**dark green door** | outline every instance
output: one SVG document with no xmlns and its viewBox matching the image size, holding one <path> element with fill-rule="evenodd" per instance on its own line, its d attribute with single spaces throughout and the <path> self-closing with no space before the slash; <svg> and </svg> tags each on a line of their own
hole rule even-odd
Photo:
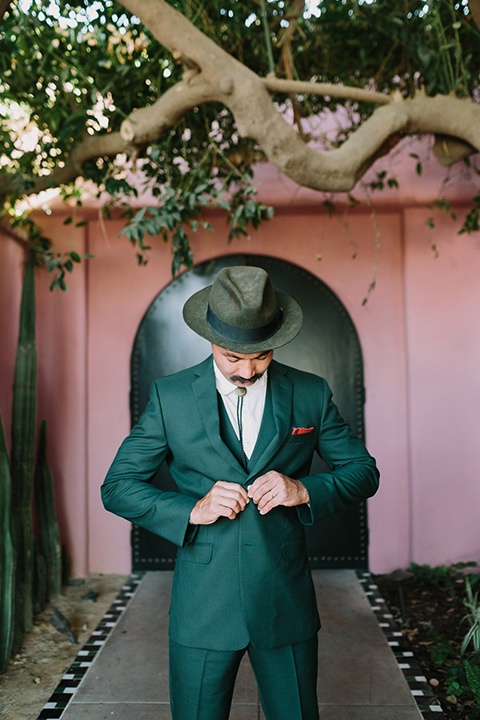
<svg viewBox="0 0 480 720">
<path fill-rule="evenodd" d="M 363 370 L 361 350 L 357 334 L 349 315 L 337 296 L 319 279 L 302 268 L 279 259 L 255 255 L 237 255 L 222 257 L 200 264 L 192 271 L 171 282 L 153 301 L 142 320 L 135 339 L 131 361 L 131 425 L 136 423 L 147 402 L 150 383 L 154 379 L 180 370 L 201 361 L 211 352 L 209 343 L 192 332 L 184 323 L 182 317 L 183 304 L 193 293 L 212 283 L 214 276 L 222 267 L 241 264 L 262 266 L 269 273 L 274 284 L 294 297 L 304 310 L 304 325 L 298 337 L 290 344 L 275 351 L 275 358 L 282 362 L 325 377 L 332 388 L 334 399 L 343 416 L 358 435 L 363 438 L 364 432 L 363 408 L 364 404 Z M 311 565 L 315 568 L 366 568 L 368 563 L 367 553 L 368 535 L 365 503 L 333 516 L 306 531 Z M 133 526 L 132 535 L 133 570 L 169 569 L 175 561 L 175 545 L 137 526 Z M 159 471 L 153 482 L 166 489 L 176 488 L 165 464 Z M 317 456 L 312 467 L 314 472 L 327 470 Z"/>
</svg>

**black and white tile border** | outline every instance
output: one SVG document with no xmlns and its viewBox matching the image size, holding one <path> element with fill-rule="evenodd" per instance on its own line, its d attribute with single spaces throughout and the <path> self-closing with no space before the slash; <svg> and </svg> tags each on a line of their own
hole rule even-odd
<svg viewBox="0 0 480 720">
<path fill-rule="evenodd" d="M 86 643 L 78 653 L 73 663 L 63 677 L 38 717 L 38 720 L 58 720 L 62 715 L 85 675 L 91 666 L 96 656 L 101 649 L 131 601 L 143 578 L 143 574 L 135 574 L 130 577 L 128 581 L 122 588 L 108 611 L 90 636 Z"/>
<path fill-rule="evenodd" d="M 399 667 L 402 671 L 424 720 L 444 720 L 445 716 L 439 702 L 434 696 L 428 681 L 417 664 L 413 653 L 402 633 L 398 622 L 390 612 L 385 599 L 381 597 L 379 589 L 373 580 L 369 572 L 357 571 L 357 575 L 373 611 L 392 651 L 397 660 Z"/>
</svg>

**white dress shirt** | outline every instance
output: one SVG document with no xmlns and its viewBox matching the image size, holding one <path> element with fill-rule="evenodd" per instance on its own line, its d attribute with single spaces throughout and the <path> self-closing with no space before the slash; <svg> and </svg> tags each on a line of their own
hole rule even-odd
<svg viewBox="0 0 480 720">
<path fill-rule="evenodd" d="M 250 458 L 253 452 L 259 433 L 264 410 L 267 386 L 268 369 L 254 384 L 246 388 L 246 394 L 243 399 L 242 419 L 243 429 L 243 443 L 246 456 Z M 236 385 L 232 383 L 223 375 L 214 361 L 214 368 L 217 390 L 221 396 L 229 418 L 238 438 L 239 432 L 237 418 L 237 402 Z"/>
</svg>

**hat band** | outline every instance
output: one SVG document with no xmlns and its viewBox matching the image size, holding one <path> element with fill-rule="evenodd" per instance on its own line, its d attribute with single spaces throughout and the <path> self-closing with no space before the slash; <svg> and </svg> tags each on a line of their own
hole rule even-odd
<svg viewBox="0 0 480 720">
<path fill-rule="evenodd" d="M 272 321 L 262 327 L 256 328 L 240 328 L 226 323 L 218 318 L 208 305 L 206 316 L 206 321 L 211 330 L 224 339 L 233 342 L 252 343 L 265 341 L 274 334 L 280 327 L 283 312 L 280 307 Z"/>
</svg>

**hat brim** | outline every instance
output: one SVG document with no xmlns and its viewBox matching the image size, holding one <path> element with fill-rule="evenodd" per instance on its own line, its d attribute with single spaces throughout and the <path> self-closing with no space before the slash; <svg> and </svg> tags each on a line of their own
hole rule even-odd
<svg viewBox="0 0 480 720">
<path fill-rule="evenodd" d="M 262 341 L 250 343 L 233 342 L 222 337 L 214 332 L 207 323 L 206 316 L 212 286 L 210 285 L 191 296 L 186 302 L 183 309 L 183 317 L 187 325 L 196 333 L 210 342 L 229 351 L 245 354 L 257 353 L 278 348 L 291 342 L 297 335 L 301 328 L 303 320 L 303 313 L 297 302 L 287 294 L 275 288 L 278 305 L 283 311 L 281 325 L 271 336 Z"/>
</svg>

